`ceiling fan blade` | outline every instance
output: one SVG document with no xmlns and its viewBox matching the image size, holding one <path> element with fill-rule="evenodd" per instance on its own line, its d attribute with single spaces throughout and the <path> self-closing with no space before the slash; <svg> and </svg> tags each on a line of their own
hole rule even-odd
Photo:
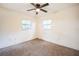
<svg viewBox="0 0 79 59">
<path fill-rule="evenodd" d="M 39 9 L 42 11 L 47 13 L 47 11 L 43 9 Z"/>
<path fill-rule="evenodd" d="M 30 10 L 26 10 L 29 11 L 36 10 L 34 9 L 28 9 Z"/>
<path fill-rule="evenodd" d="M 30 3 L 35 7 L 37 6 L 33 3 Z"/>
<path fill-rule="evenodd" d="M 47 4 L 43 4 L 41 7 L 41 8 L 49 5 L 49 3 L 45 3 Z"/>
</svg>

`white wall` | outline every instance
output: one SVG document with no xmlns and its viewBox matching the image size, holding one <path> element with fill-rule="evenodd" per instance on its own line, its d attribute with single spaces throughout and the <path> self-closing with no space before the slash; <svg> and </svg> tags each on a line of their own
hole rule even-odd
<svg viewBox="0 0 79 59">
<path fill-rule="evenodd" d="M 73 6 L 75 7 L 68 8 L 64 10 L 62 10 L 55 14 L 52 14 L 48 16 L 48 15 L 40 17 L 40 20 L 44 20 L 47 19 L 45 20 L 50 19 L 52 20 L 52 28 L 49 30 L 43 30 L 43 28 L 44 27 L 40 26 L 42 31 L 41 32 L 40 36 L 45 40 L 47 40 L 47 41 L 55 43 L 61 45 L 72 48 L 79 50 L 79 6 Z"/>
<path fill-rule="evenodd" d="M 35 31 L 34 28 L 30 30 L 24 31 L 22 31 L 21 24 L 21 20 L 25 19 L 28 20 L 32 20 L 30 21 L 34 22 L 33 19 L 33 17 L 29 15 L 16 12 L 14 12 L 14 11 L 3 8 L 0 8 L 0 48 L 6 47 L 9 46 L 20 43 L 21 42 L 27 41 L 32 39 Z"/>
</svg>

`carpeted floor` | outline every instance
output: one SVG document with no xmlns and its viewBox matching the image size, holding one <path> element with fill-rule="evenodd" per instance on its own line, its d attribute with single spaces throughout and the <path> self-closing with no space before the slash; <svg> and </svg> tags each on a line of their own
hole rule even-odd
<svg viewBox="0 0 79 59">
<path fill-rule="evenodd" d="M 79 56 L 79 51 L 65 47 L 57 45 L 58 44 L 51 43 L 37 38 L 32 40 L 31 40 L 23 43 L 12 46 L 5 48 L 0 49 L 0 56 Z"/>
</svg>

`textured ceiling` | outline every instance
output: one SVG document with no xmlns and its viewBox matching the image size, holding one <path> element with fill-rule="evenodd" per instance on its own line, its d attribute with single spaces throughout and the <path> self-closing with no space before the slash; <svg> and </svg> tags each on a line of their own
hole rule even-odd
<svg viewBox="0 0 79 59">
<path fill-rule="evenodd" d="M 28 14 L 29 15 L 33 15 L 31 16 L 35 15 L 35 11 L 25 11 L 32 8 L 34 8 L 34 6 L 33 6 L 29 3 L 1 3 L 0 6 L 1 7 L 5 8 L 19 12 Z M 79 5 L 79 4 L 75 3 L 49 3 L 49 6 L 44 7 L 43 9 L 47 10 L 48 12 L 49 13 L 45 13 L 40 11 L 40 15 L 45 14 L 55 13 L 64 9 L 69 8 L 73 6 Z M 41 2 L 41 4 L 42 4 L 42 3 Z"/>
</svg>

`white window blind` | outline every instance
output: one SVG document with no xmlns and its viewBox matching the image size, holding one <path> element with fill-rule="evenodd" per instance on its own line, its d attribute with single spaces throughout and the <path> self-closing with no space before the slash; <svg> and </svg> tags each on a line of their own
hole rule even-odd
<svg viewBox="0 0 79 59">
<path fill-rule="evenodd" d="M 52 20 L 44 20 L 43 23 L 43 28 L 46 29 L 51 29 L 52 24 Z"/>
<path fill-rule="evenodd" d="M 25 30 L 30 30 L 32 27 L 32 22 L 29 20 L 22 20 L 22 29 Z"/>
</svg>

